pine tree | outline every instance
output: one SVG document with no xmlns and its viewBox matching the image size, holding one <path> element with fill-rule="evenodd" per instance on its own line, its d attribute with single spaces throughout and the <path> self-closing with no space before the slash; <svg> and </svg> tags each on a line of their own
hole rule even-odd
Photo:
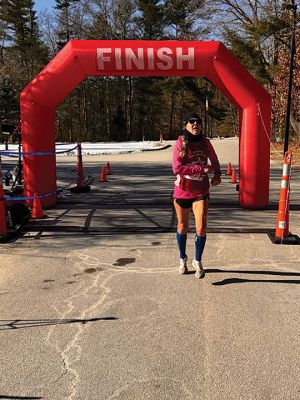
<svg viewBox="0 0 300 400">
<path fill-rule="evenodd" d="M 134 21 L 133 17 L 135 10 L 135 6 L 132 0 L 117 0 L 113 2 L 112 13 L 113 17 L 115 33 L 120 40 L 133 39 L 135 36 Z"/>
<path fill-rule="evenodd" d="M 218 31 L 218 37 L 221 30 L 221 38 L 241 62 L 266 88 L 272 94 L 273 110 L 272 123 L 273 137 L 278 138 L 284 122 L 285 104 L 287 89 L 287 81 L 289 61 L 289 53 L 291 30 L 291 14 L 290 10 L 291 2 L 279 0 L 265 0 L 259 1 L 245 0 L 242 2 L 234 2 L 227 0 L 208 0 L 208 4 L 215 10 L 212 22 Z M 297 100 L 293 102 L 294 106 L 294 116 L 298 116 L 295 107 Z M 297 98 L 297 92 L 293 87 L 293 92 Z M 295 79 L 297 76 L 297 70 L 295 70 Z"/>
<path fill-rule="evenodd" d="M 6 44 L 4 57 L 7 57 L 9 62 L 13 63 L 18 66 L 21 72 L 20 77 L 21 81 L 32 79 L 34 76 L 47 61 L 47 49 L 41 44 L 40 35 L 37 23 L 36 13 L 34 10 L 34 1 L 30 0 L 5 0 L 1 2 L 1 18 L 4 23 L 5 21 L 5 32 Z"/>
<path fill-rule="evenodd" d="M 172 39 L 179 40 L 195 40 L 201 32 L 201 24 L 200 20 L 204 15 L 204 7 L 203 9 L 204 1 L 202 0 L 167 0 L 165 3 L 164 12 L 167 29 L 167 33 Z"/>
<path fill-rule="evenodd" d="M 135 20 L 137 25 L 138 31 L 138 35 L 140 39 L 149 40 L 157 40 L 162 38 L 165 24 L 162 2 L 158 0 L 137 0 L 137 5 L 138 15 Z"/>
<path fill-rule="evenodd" d="M 74 38 L 76 29 L 75 28 L 73 19 L 71 18 L 71 14 L 75 6 L 80 0 L 56 0 L 55 8 L 59 13 L 59 28 L 57 33 L 58 39 L 57 45 L 60 50 L 70 39 Z"/>
<path fill-rule="evenodd" d="M 126 128 L 125 123 L 124 112 L 120 105 L 119 105 L 116 112 L 114 117 L 113 117 L 111 129 L 111 137 L 113 141 L 122 141 L 126 140 Z"/>
<path fill-rule="evenodd" d="M 3 77 L 0 81 L 0 120 L 6 120 L 11 122 L 11 123 L 15 122 L 19 120 L 19 103 L 16 89 L 12 80 L 8 77 Z"/>
</svg>

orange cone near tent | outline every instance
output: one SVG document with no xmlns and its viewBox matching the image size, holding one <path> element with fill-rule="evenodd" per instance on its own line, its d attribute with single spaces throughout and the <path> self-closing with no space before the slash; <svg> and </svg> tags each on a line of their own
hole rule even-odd
<svg viewBox="0 0 300 400">
<path fill-rule="evenodd" d="M 111 163 L 107 162 L 106 167 L 106 171 L 107 175 L 112 174 L 112 173 L 111 169 L 110 164 Z"/>
<path fill-rule="evenodd" d="M 101 171 L 99 178 L 99 182 L 107 182 L 106 171 L 104 166 L 102 166 Z"/>
<path fill-rule="evenodd" d="M 237 183 L 236 173 L 236 169 L 234 167 L 232 170 L 231 180 L 230 183 Z"/>
<path fill-rule="evenodd" d="M 228 162 L 227 171 L 226 170 L 226 175 L 231 175 L 232 171 L 231 166 L 231 162 Z"/>
<path fill-rule="evenodd" d="M 45 217 L 45 215 L 43 213 L 43 212 L 40 199 L 36 197 L 38 196 L 36 194 L 35 197 L 33 201 L 33 204 L 31 216 L 32 219 L 44 219 Z"/>
</svg>

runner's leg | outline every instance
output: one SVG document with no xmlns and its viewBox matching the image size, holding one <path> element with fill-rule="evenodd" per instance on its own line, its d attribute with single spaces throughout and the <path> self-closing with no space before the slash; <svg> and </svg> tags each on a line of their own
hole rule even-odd
<svg viewBox="0 0 300 400">
<path fill-rule="evenodd" d="M 189 223 L 189 217 L 190 209 L 188 208 L 183 208 L 177 204 L 175 200 L 174 201 L 174 207 L 176 212 L 177 218 L 177 234 L 176 234 L 178 246 L 180 253 L 180 258 L 185 260 L 186 256 L 186 247 L 187 235 Z"/>
<path fill-rule="evenodd" d="M 194 259 L 199 263 L 201 260 L 205 245 L 206 241 L 207 220 L 207 216 L 209 201 L 208 197 L 207 199 L 197 201 L 193 203 L 193 211 L 195 218 L 196 227 L 195 242 L 195 255 Z"/>
</svg>

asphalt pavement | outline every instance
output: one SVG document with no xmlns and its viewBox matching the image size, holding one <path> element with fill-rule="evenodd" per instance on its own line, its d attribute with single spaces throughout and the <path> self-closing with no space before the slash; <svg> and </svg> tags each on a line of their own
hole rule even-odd
<svg viewBox="0 0 300 400">
<path fill-rule="evenodd" d="M 207 241 L 203 259 L 206 276 L 201 280 L 195 279 L 193 269 L 185 276 L 178 275 L 178 254 L 175 236 L 176 220 L 172 204 L 172 187 L 174 179 L 171 169 L 172 147 L 160 151 L 108 156 L 84 157 L 84 172 L 94 179 L 89 193 L 73 194 L 62 192 L 56 208 L 45 211 L 47 218 L 32 222 L 16 240 L 0 244 L 0 346 L 0 399 L 99 400 L 199 400 L 298 400 L 300 396 L 300 315 L 299 311 L 300 245 L 273 245 L 267 233 L 275 228 L 282 166 L 271 163 L 270 206 L 265 210 L 247 210 L 240 208 L 236 188 L 225 175 L 220 186 L 212 188 Z M 300 236 L 300 167 L 295 167 L 292 173 L 290 213 L 290 231 Z M 76 160 L 73 156 L 58 159 L 57 172 L 59 186 L 63 187 L 75 177 Z M 214 142 L 225 172 L 228 160 L 237 165 L 238 141 Z M 108 176 L 108 182 L 98 182 L 101 168 L 109 160 L 113 174 Z M 187 245 L 189 260 L 193 258 L 193 224 L 192 219 Z"/>
</svg>

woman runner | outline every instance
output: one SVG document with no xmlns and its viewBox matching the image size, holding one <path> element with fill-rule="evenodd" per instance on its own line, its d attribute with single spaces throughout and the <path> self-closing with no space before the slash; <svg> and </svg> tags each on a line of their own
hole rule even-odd
<svg viewBox="0 0 300 400">
<path fill-rule="evenodd" d="M 178 222 L 177 229 L 177 241 L 180 255 L 179 268 L 179 273 L 182 274 L 188 273 L 186 249 L 187 234 L 189 225 L 189 219 L 190 209 L 192 208 L 195 219 L 196 230 L 195 239 L 195 252 L 192 264 L 195 270 L 195 278 L 204 278 L 205 274 L 201 260 L 206 241 L 207 214 L 209 203 L 209 182 L 208 173 L 213 171 L 213 177 L 210 184 L 214 186 L 221 183 L 221 174 L 219 161 L 211 142 L 204 136 L 202 119 L 196 112 L 189 116 L 182 136 L 180 136 L 176 142 L 173 154 L 173 171 L 176 176 L 173 195 L 175 208 Z M 209 158 L 211 165 L 208 165 Z"/>
</svg>

